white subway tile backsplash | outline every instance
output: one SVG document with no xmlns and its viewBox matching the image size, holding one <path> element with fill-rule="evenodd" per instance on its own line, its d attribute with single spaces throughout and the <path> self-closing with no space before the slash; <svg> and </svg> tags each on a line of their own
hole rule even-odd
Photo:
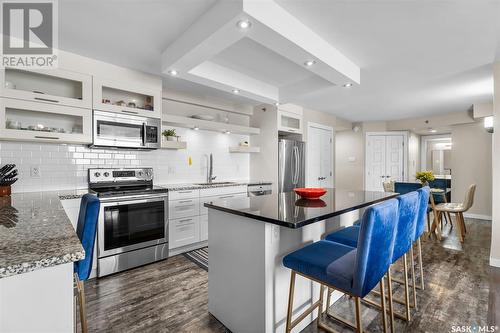
<svg viewBox="0 0 500 333">
<path fill-rule="evenodd" d="M 177 133 L 188 142 L 188 148 L 184 150 L 161 150 L 145 151 L 89 148 L 81 145 L 51 144 L 40 144 L 4 141 L 0 142 L 0 164 L 13 163 L 17 165 L 20 175 L 19 180 L 13 187 L 13 192 L 74 189 L 87 187 L 88 168 L 97 167 L 154 167 L 155 184 L 168 183 L 178 183 L 201 182 L 205 180 L 207 167 L 207 154 L 214 153 L 214 173 L 219 181 L 230 180 L 247 180 L 249 176 L 249 154 L 231 154 L 227 151 L 229 146 L 237 146 L 240 141 L 248 140 L 248 136 L 236 135 L 228 135 L 220 133 L 203 131 L 196 131 L 178 128 Z M 41 178 L 30 178 L 30 166 L 39 166 L 41 171 Z M 192 166 L 188 162 L 190 156 L 192 160 Z"/>
</svg>

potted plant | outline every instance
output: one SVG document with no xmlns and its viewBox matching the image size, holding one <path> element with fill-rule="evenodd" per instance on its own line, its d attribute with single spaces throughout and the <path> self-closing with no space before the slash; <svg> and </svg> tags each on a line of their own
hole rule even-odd
<svg viewBox="0 0 500 333">
<path fill-rule="evenodd" d="M 416 179 L 420 181 L 424 187 L 429 185 L 429 181 L 433 181 L 435 178 L 433 174 L 433 171 L 421 171 L 416 173 Z"/>
<path fill-rule="evenodd" d="M 166 137 L 167 141 L 176 141 L 177 137 L 176 136 L 176 130 L 174 129 L 167 129 L 169 130 L 164 130 L 162 133 L 162 135 Z"/>
</svg>

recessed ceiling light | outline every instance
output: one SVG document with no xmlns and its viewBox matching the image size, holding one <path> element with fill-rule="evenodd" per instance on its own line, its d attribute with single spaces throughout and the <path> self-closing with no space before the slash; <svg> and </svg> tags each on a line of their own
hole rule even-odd
<svg viewBox="0 0 500 333">
<path fill-rule="evenodd" d="M 248 20 L 241 20 L 237 22 L 237 27 L 241 29 L 247 29 L 251 27 L 251 22 Z"/>
<path fill-rule="evenodd" d="M 177 76 L 178 74 L 178 72 L 177 71 L 172 69 L 173 70 L 170 70 L 168 71 L 169 75 L 173 76 Z"/>
<path fill-rule="evenodd" d="M 342 86 L 348 88 L 353 86 L 353 84 L 351 83 L 347 83 Z"/>
<path fill-rule="evenodd" d="M 275 102 L 275 106 L 279 106 L 281 104 L 279 102 Z"/>
<path fill-rule="evenodd" d="M 225 134 L 230 134 L 231 132 L 227 130 L 226 129 Z"/>
<path fill-rule="evenodd" d="M 196 130 L 196 131 L 200 129 L 198 128 L 200 127 L 196 126 L 192 129 L 195 130 Z"/>
<path fill-rule="evenodd" d="M 436 129 L 430 128 L 427 130 L 431 133 L 435 133 L 438 131 Z"/>
<path fill-rule="evenodd" d="M 315 60 L 314 60 L 308 60 L 304 62 L 304 65 L 308 67 L 312 66 L 317 63 L 316 62 Z"/>
<path fill-rule="evenodd" d="M 240 90 L 238 89 L 234 89 L 231 91 L 235 94 L 239 94 L 240 92 Z"/>
</svg>

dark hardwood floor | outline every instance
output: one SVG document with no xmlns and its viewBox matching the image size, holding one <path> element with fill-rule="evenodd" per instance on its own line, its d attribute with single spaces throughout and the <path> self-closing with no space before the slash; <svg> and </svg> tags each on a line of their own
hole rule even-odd
<svg viewBox="0 0 500 333">
<path fill-rule="evenodd" d="M 180 254 L 161 262 L 141 267 L 100 279 L 93 279 L 85 282 L 87 301 L 87 317 L 90 332 L 227 332 L 223 325 L 207 312 L 208 273 Z M 443 242 L 432 239 L 422 242 L 426 283 L 426 289 L 418 292 L 418 310 L 412 310 L 412 320 L 409 324 L 397 319 L 396 332 L 450 332 L 452 325 L 497 325 L 500 321 L 500 269 L 493 269 L 488 265 L 490 241 L 491 222 L 468 219 L 466 242 L 461 246 L 453 230 L 450 234 L 449 227 L 445 229 Z M 364 328 L 372 332 L 381 332 L 380 313 L 363 305 L 363 320 Z M 345 296 L 331 307 L 331 311 L 348 318 L 353 317 L 353 303 Z M 342 332 L 353 332 L 330 321 L 331 326 Z M 302 332 L 318 332 L 317 326 L 313 323 Z M 395 291 L 401 295 L 402 287 Z"/>
</svg>

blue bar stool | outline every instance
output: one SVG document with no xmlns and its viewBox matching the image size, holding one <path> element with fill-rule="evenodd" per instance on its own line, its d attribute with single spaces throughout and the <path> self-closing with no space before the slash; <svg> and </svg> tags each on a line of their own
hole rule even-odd
<svg viewBox="0 0 500 333">
<path fill-rule="evenodd" d="M 418 215 L 415 233 L 414 240 L 417 244 L 418 257 L 420 273 L 420 289 L 424 290 L 424 283 L 423 264 L 422 257 L 421 238 L 424 233 L 426 217 L 428 210 L 428 205 L 430 194 L 430 187 L 426 186 L 417 191 L 419 195 L 419 206 Z"/>
<path fill-rule="evenodd" d="M 77 291 L 77 298 L 79 303 L 80 317 L 82 332 L 87 333 L 87 326 L 85 304 L 84 281 L 88 279 L 90 275 L 92 267 L 93 254 L 100 204 L 100 200 L 95 196 L 90 194 L 86 194 L 82 197 L 81 201 L 76 233 L 81 242 L 85 252 L 85 258 L 80 261 L 74 263 L 74 275 Z"/>
<path fill-rule="evenodd" d="M 404 316 L 393 312 L 392 299 L 392 279 L 389 267 L 387 276 L 388 280 L 389 311 L 390 313 L 391 327 L 393 327 L 393 321 L 394 315 L 402 319 L 409 321 L 411 320 L 410 313 L 409 294 L 408 271 L 407 252 L 412 251 L 413 238 L 414 238 L 416 229 L 419 205 L 419 194 L 415 191 L 401 195 L 397 198 L 399 202 L 399 210 L 395 244 L 391 263 L 395 262 L 402 257 L 404 265 L 404 281 L 400 281 L 405 285 L 405 301 L 395 299 L 396 302 L 404 304 L 407 312 Z M 351 226 L 330 234 L 326 236 L 325 240 L 347 244 L 353 244 L 357 247 L 359 235 L 360 226 Z M 380 307 L 380 304 L 367 300 L 363 301 L 376 307 Z M 414 273 L 412 276 L 414 282 Z M 414 293 L 414 302 L 416 298 Z"/>
<path fill-rule="evenodd" d="M 332 330 L 322 322 L 324 287 L 336 289 L 355 298 L 356 318 L 356 324 L 352 324 L 340 318 L 333 317 L 343 324 L 353 327 L 358 332 L 362 332 L 361 304 L 360 300 L 368 294 L 381 280 L 389 268 L 393 254 L 398 216 L 398 201 L 393 198 L 382 203 L 369 207 L 365 212 L 362 219 L 359 236 L 359 246 L 355 248 L 342 244 L 323 240 L 311 244 L 289 254 L 283 258 L 283 265 L 291 269 L 291 276 L 286 327 L 286 332 L 288 333 L 317 307 L 318 311 L 318 327 L 331 332 Z M 297 274 L 316 282 L 320 283 L 320 298 L 294 320 L 292 320 L 295 279 Z M 385 303 L 385 294 L 384 283 L 380 283 L 384 333 L 387 329 Z"/>
</svg>

